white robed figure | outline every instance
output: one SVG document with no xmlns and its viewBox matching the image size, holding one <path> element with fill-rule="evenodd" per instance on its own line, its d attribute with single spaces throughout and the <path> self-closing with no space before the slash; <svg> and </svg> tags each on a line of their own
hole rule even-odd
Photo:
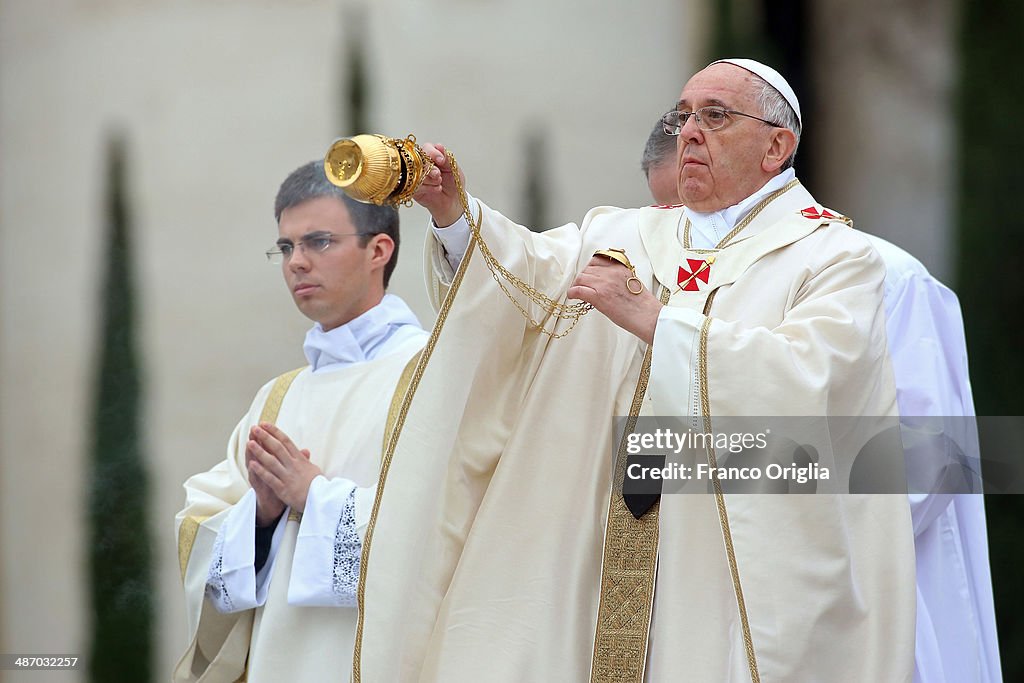
<svg viewBox="0 0 1024 683">
<path fill-rule="evenodd" d="M 884 297 L 887 339 L 896 385 L 898 407 L 908 438 L 907 461 L 916 472 L 909 486 L 914 531 L 917 580 L 917 616 L 914 683 L 999 683 L 1002 679 L 995 620 L 984 509 L 964 325 L 957 295 L 931 274 L 920 261 L 896 245 L 870 233 L 865 233 L 885 264 Z M 681 206 L 677 185 L 676 137 L 666 134 L 664 123 L 658 120 L 647 139 L 641 166 L 655 204 L 666 207 Z M 700 214 L 690 213 L 693 246 L 710 249 L 735 226 L 735 210 Z M 974 471 L 963 478 L 964 466 Z"/>
<path fill-rule="evenodd" d="M 314 321 L 302 347 L 309 365 L 265 383 L 232 434 L 223 460 L 185 482 L 186 504 L 177 516 L 178 554 L 184 587 L 189 645 L 172 674 L 174 683 L 232 683 L 240 679 L 255 683 L 320 683 L 350 669 L 357 618 L 355 598 L 363 536 L 371 511 L 389 414 L 416 355 L 427 336 L 406 303 L 385 291 L 397 259 L 399 238 L 398 213 L 393 207 L 375 207 L 355 202 L 327 181 L 319 162 L 310 162 L 287 176 L 274 203 L 279 237 L 267 257 L 281 263 L 282 274 L 299 310 Z"/>
<path fill-rule="evenodd" d="M 780 75 L 757 62 L 732 60 L 711 65 L 688 81 L 668 122 L 681 132 L 679 185 L 688 209 L 593 209 L 582 222 L 536 235 L 474 199 L 468 207 L 482 239 L 468 239 L 453 169 L 438 147 L 424 146 L 436 163 L 416 198 L 432 212 L 438 240 L 428 245 L 429 281 L 441 310 L 396 421 L 397 437 L 388 449 L 364 547 L 353 677 L 357 681 L 823 681 L 910 681 L 914 654 L 914 560 L 909 506 L 904 495 L 665 495 L 638 518 L 623 503 L 613 430 L 615 416 L 675 415 L 711 432 L 718 418 L 734 416 L 896 416 L 896 396 L 886 348 L 882 302 L 883 265 L 870 243 L 787 174 L 800 132 L 799 103 Z M 742 215 L 712 252 L 691 249 L 685 214 L 730 208 Z M 559 301 L 584 300 L 597 310 L 574 321 L 554 316 L 538 292 Z M 836 434 L 828 445 L 836 456 L 850 456 L 864 444 L 853 434 Z M 486 264 L 484 248 L 522 285 L 514 289 Z M 702 275 L 681 281 L 683 266 Z"/>
</svg>

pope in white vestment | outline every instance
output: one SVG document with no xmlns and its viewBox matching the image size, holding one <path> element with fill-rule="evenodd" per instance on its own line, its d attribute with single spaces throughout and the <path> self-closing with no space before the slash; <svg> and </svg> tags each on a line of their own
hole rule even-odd
<svg viewBox="0 0 1024 683">
<path fill-rule="evenodd" d="M 746 121 L 757 111 L 748 76 L 730 66 L 712 66 L 689 81 L 680 101 L 695 161 L 706 146 L 722 160 L 766 144 L 759 183 L 724 207 L 735 208 L 736 225 L 710 252 L 693 248 L 685 209 L 593 209 L 581 224 L 535 234 L 475 200 L 469 201 L 482 241 L 449 240 L 441 199 L 430 207 L 444 242 L 429 243 L 430 282 L 440 314 L 404 402 L 397 440 L 385 457 L 380 488 L 364 545 L 360 627 L 354 657 L 353 680 L 378 682 L 663 681 L 888 681 L 910 683 L 914 656 L 914 558 L 910 512 L 905 495 L 824 494 L 808 495 L 729 494 L 666 495 L 639 519 L 624 507 L 613 424 L 617 415 L 679 416 L 712 432 L 717 420 L 733 416 L 870 416 L 896 418 L 896 395 L 886 347 L 882 293 L 884 266 L 868 240 L 779 169 L 795 146 L 785 133 Z M 501 266 L 539 292 L 563 302 L 586 282 L 615 301 L 664 301 L 649 341 L 611 320 L 622 313 L 599 299 L 573 330 L 485 265 L 483 243 Z M 835 431 L 821 448 L 836 461 L 854 457 L 865 443 L 856 432 Z M 626 282 L 632 271 L 592 255 L 611 248 L 624 250 L 644 291 Z M 698 285 L 680 287 L 680 267 L 715 258 Z M 723 197 L 744 182 L 733 177 L 716 188 Z M 444 158 L 436 155 L 438 188 L 447 182 Z M 903 454 L 898 447 L 885 455 L 902 471 Z M 527 315 L 556 336 L 541 333 Z"/>
<path fill-rule="evenodd" d="M 645 345 L 597 314 L 588 315 L 565 339 L 551 340 L 531 328 L 488 284 L 491 274 L 472 255 L 415 397 L 387 477 L 367 558 L 361 681 L 561 681 L 618 680 L 612 675 L 592 676 L 602 579 L 602 555 L 612 479 L 612 417 L 629 414 Z M 708 294 L 675 293 L 658 323 L 643 410 L 649 415 L 700 415 L 701 396 L 708 395 L 711 419 L 718 415 L 895 415 L 895 397 L 881 317 L 882 264 L 865 238 L 841 223 L 803 218 L 799 210 L 816 204 L 796 183 L 777 196 L 745 228 L 751 232 L 721 252 L 707 290 L 719 289 L 708 317 L 701 313 Z M 816 495 L 727 495 L 728 530 L 761 681 L 910 681 L 914 636 L 913 549 L 908 505 L 902 496 Z M 748 681 L 751 677 L 737 595 L 714 495 L 665 495 L 659 512 L 657 586 L 652 615 L 643 594 L 603 592 L 621 608 L 608 622 L 650 621 L 649 642 L 609 642 L 621 658 L 646 656 L 650 680 Z M 501 262 L 551 292 L 564 291 L 597 248 L 623 246 L 647 287 L 672 286 L 685 251 L 675 238 L 680 211 L 594 209 L 583 223 L 535 236 L 482 206 L 481 231 Z M 458 416 L 458 430 L 441 429 L 452 412 Z"/>
<path fill-rule="evenodd" d="M 917 610 L 914 683 L 999 683 L 1002 679 L 995 622 L 983 500 L 980 493 L 930 492 L 927 486 L 910 494 L 915 541 L 917 588 Z M 894 372 L 899 413 L 913 424 L 923 421 L 933 434 L 947 428 L 947 437 L 977 464 L 976 439 L 970 424 L 974 414 L 962 317 L 957 297 L 908 252 L 885 240 L 865 232 L 885 264 L 884 299 L 888 348 Z M 651 133 L 645 149 L 643 166 L 651 193 L 659 206 L 682 206 L 676 188 L 675 138 L 665 135 L 660 121 Z M 711 213 L 690 213 L 694 246 L 710 249 L 734 227 L 739 212 L 735 209 Z M 930 443 L 923 455 L 945 464 L 943 454 Z"/>
</svg>

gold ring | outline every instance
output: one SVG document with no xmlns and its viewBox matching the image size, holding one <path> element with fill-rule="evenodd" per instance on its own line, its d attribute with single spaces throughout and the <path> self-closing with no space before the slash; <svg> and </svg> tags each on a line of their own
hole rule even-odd
<svg viewBox="0 0 1024 683">
<path fill-rule="evenodd" d="M 638 295 L 642 293 L 644 289 L 644 287 L 642 283 L 635 275 L 631 275 L 626 281 L 626 287 L 629 292 L 634 295 Z M 634 281 L 638 284 L 638 289 L 634 291 L 629 284 Z"/>
</svg>

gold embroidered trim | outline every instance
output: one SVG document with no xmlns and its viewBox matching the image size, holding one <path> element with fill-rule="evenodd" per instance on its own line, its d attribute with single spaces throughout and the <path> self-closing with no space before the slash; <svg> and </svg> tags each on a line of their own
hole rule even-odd
<svg viewBox="0 0 1024 683">
<path fill-rule="evenodd" d="M 758 203 L 735 228 L 720 241 L 713 250 L 700 249 L 694 250 L 690 248 L 690 234 L 691 224 L 688 217 L 684 225 L 683 245 L 685 249 L 699 253 L 710 253 L 716 250 L 723 248 L 754 220 L 758 214 L 772 202 L 783 194 L 799 184 L 799 180 L 795 178 L 783 187 L 769 194 Z"/>
<path fill-rule="evenodd" d="M 369 565 L 369 555 L 383 492 L 394 453 L 398 441 L 413 398 L 437 343 L 440 333 L 447 318 L 477 244 L 476 235 L 471 237 L 469 245 L 440 308 L 437 319 L 423 350 L 419 353 L 409 383 L 408 389 L 403 396 L 383 455 L 379 480 L 363 544 L 357 591 L 357 622 L 353 654 L 352 683 L 361 683 L 361 650 L 365 613 L 365 583 Z"/>
<path fill-rule="evenodd" d="M 402 401 L 408 389 L 415 368 L 422 353 L 421 349 L 409 359 L 401 374 L 392 397 L 386 421 L 385 429 L 383 434 L 382 453 L 386 450 L 389 440 L 402 405 Z"/>
<path fill-rule="evenodd" d="M 193 546 L 197 536 L 200 525 L 210 517 L 206 516 L 188 516 L 183 519 L 180 526 L 178 534 L 178 552 L 181 577 L 183 582 Z"/>
<path fill-rule="evenodd" d="M 183 519 L 178 534 L 178 552 L 181 575 L 183 582 L 190 557 L 201 523 L 208 519 L 208 516 L 189 516 Z M 299 368 L 283 374 L 277 378 L 264 405 L 260 418 L 260 422 L 275 422 L 285 395 L 293 380 L 305 368 Z"/>
<path fill-rule="evenodd" d="M 707 298 L 704 306 L 702 310 L 702 315 L 709 316 L 713 301 L 717 292 L 720 288 L 714 288 L 710 293 Z"/>
<path fill-rule="evenodd" d="M 649 380 L 653 346 L 648 346 L 643 359 L 630 410 L 619 445 L 610 497 L 603 555 L 599 605 L 590 679 L 592 683 L 642 683 L 645 667 L 657 563 L 659 529 L 658 502 L 638 520 L 626 507 L 622 494 L 625 473 L 627 437 L 634 430 Z M 660 299 L 663 305 L 668 303 L 670 290 L 662 288 Z"/>
<path fill-rule="evenodd" d="M 717 460 L 713 444 L 709 444 L 707 451 L 707 459 L 713 474 L 716 504 L 740 618 L 745 649 L 752 683 L 760 683 L 759 672 L 744 599 L 724 497 L 717 474 Z M 707 370 L 708 342 L 711 318 L 707 317 L 701 327 L 698 351 L 698 359 L 702 413 L 704 417 L 704 432 L 711 434 L 712 430 Z M 709 312 L 716 288 L 709 297 L 705 306 L 705 316 Z"/>
<path fill-rule="evenodd" d="M 276 423 L 277 417 L 284 398 L 290 386 L 297 375 L 305 368 L 303 367 L 288 372 L 281 375 L 277 378 L 265 403 L 260 418 L 260 422 L 265 422 Z"/>
<path fill-rule="evenodd" d="M 799 180 L 795 178 L 779 189 L 773 192 L 762 199 L 734 229 L 723 238 L 715 248 L 723 248 L 755 219 L 758 214 L 772 202 L 779 197 L 791 189 L 799 184 Z"/>
<path fill-rule="evenodd" d="M 691 232 L 692 224 L 689 218 L 687 216 L 684 223 L 683 238 L 683 243 L 684 249 L 701 253 L 713 251 L 704 249 L 698 250 L 691 249 Z"/>
</svg>

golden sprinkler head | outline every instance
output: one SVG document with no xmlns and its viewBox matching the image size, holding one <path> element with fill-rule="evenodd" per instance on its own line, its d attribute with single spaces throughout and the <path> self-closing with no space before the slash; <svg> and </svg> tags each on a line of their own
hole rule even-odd
<svg viewBox="0 0 1024 683">
<path fill-rule="evenodd" d="M 325 156 L 324 167 L 327 178 L 353 198 L 361 202 L 378 204 L 411 204 L 412 196 L 433 165 L 416 143 L 415 136 L 411 135 L 404 139 L 387 137 L 379 134 L 363 134 L 348 138 L 342 138 L 334 142 Z"/>
</svg>

